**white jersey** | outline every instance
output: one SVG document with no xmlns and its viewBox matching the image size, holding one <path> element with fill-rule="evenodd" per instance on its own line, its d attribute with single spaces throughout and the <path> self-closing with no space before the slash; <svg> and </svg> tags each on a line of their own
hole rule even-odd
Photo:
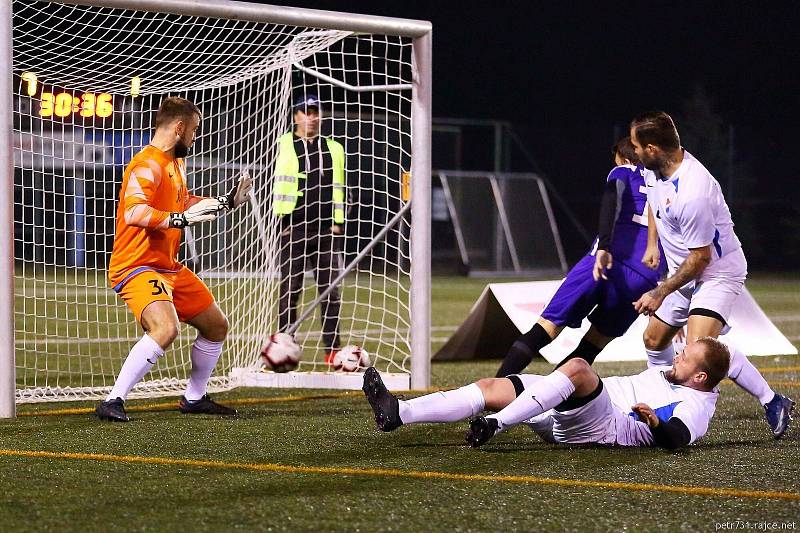
<svg viewBox="0 0 800 533">
<path fill-rule="evenodd" d="M 645 403 L 654 410 L 659 419 L 666 423 L 671 417 L 678 417 L 690 431 L 691 438 L 690 442 L 694 442 L 707 432 L 710 421 L 714 414 L 716 402 L 719 395 L 718 391 L 706 392 L 671 383 L 664 377 L 663 367 L 654 367 L 634 376 L 618 376 L 603 378 L 602 381 L 612 403 L 622 416 L 628 416 L 635 420 L 639 420 L 630 408 L 638 403 Z M 617 442 L 622 445 L 643 446 L 653 445 L 653 437 L 649 427 L 643 423 L 633 423 L 623 424 L 617 423 Z"/>
<path fill-rule="evenodd" d="M 702 164 L 684 149 L 682 162 L 676 172 L 670 177 L 662 176 L 652 170 L 646 170 L 644 176 L 649 204 L 655 217 L 660 240 L 667 260 L 670 276 L 674 273 L 687 257 L 690 249 L 712 245 L 712 260 L 698 280 L 703 281 L 720 277 L 744 280 L 747 272 L 747 266 L 740 242 L 734 231 L 731 215 L 718 182 Z"/>
</svg>

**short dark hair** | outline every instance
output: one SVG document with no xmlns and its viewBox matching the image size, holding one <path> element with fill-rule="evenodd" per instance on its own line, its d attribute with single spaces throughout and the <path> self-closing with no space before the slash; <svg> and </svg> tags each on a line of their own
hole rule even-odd
<svg viewBox="0 0 800 533">
<path fill-rule="evenodd" d="M 193 103 L 185 98 L 172 96 L 163 99 L 156 116 L 156 128 L 166 125 L 177 119 L 187 121 L 195 114 L 199 117 L 201 116 L 200 109 Z"/>
<path fill-rule="evenodd" d="M 673 120 L 666 112 L 660 111 L 654 111 L 641 114 L 634 118 L 630 126 L 635 132 L 636 137 L 640 145 L 644 147 L 649 144 L 656 146 L 666 151 L 672 151 L 680 149 L 680 139 Z"/>
<path fill-rule="evenodd" d="M 637 164 L 640 162 L 636 154 L 635 149 L 632 143 L 630 136 L 625 136 L 618 141 L 612 148 L 612 155 L 619 155 L 621 158 L 629 160 L 633 164 Z"/>
<path fill-rule="evenodd" d="M 707 385 L 710 389 L 717 386 L 722 379 L 726 377 L 729 369 L 730 361 L 730 353 L 726 345 L 715 338 L 709 337 L 697 338 L 697 342 L 703 344 L 705 348 L 702 369 L 708 375 Z"/>
</svg>

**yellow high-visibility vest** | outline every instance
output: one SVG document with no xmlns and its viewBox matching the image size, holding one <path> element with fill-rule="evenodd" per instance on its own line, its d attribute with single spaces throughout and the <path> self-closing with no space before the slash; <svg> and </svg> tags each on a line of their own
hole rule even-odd
<svg viewBox="0 0 800 533">
<path fill-rule="evenodd" d="M 294 148 L 294 134 L 290 132 L 281 136 L 278 141 L 278 155 L 273 183 L 273 200 L 272 209 L 275 214 L 281 216 L 290 214 L 296 206 L 298 197 L 303 194 L 299 189 L 299 179 L 306 179 L 306 174 L 299 171 L 300 166 L 298 158 Z M 343 146 L 330 138 L 324 137 L 333 162 L 333 223 L 342 224 L 345 220 L 345 175 L 344 171 L 345 157 Z"/>
</svg>

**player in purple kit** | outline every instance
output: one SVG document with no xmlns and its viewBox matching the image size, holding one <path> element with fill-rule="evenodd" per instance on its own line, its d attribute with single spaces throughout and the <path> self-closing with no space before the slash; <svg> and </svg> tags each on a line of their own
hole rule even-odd
<svg viewBox="0 0 800 533">
<path fill-rule="evenodd" d="M 550 343 L 566 326 L 578 327 L 587 315 L 592 325 L 574 351 L 557 366 L 563 365 L 568 359 L 581 358 L 591 364 L 597 355 L 611 340 L 624 334 L 639 315 L 631 308 L 630 301 L 655 288 L 662 272 L 659 268 L 663 261 L 651 261 L 646 267 L 642 262 L 643 257 L 660 257 L 657 243 L 654 250 L 648 249 L 648 210 L 643 167 L 637 166 L 638 162 L 630 137 L 624 137 L 613 147 L 616 166 L 608 176 L 605 190 L 602 197 L 598 236 L 590 252 L 573 267 L 531 330 L 519 337 L 509 350 L 496 376 L 501 377 L 520 373 L 540 350 Z"/>
</svg>

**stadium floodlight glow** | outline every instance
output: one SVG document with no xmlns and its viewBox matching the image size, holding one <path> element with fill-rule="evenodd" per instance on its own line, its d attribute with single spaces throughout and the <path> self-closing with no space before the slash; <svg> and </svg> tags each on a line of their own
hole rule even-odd
<svg viewBox="0 0 800 533">
<path fill-rule="evenodd" d="M 15 403 L 104 398 L 141 330 L 106 280 L 122 171 L 134 153 L 149 142 L 158 105 L 167 94 L 187 97 L 200 107 L 204 116 L 188 163 L 189 187 L 197 195 L 212 196 L 228 189 L 236 173 L 246 168 L 256 180 L 250 204 L 212 223 L 187 230 L 181 258 L 208 284 L 232 324 L 224 352 L 209 385 L 212 391 L 250 384 L 315 387 L 360 387 L 360 375 L 332 372 L 323 360 L 318 306 L 300 305 L 307 316 L 297 327 L 297 338 L 305 351 L 297 374 L 258 373 L 262 344 L 277 327 L 280 222 L 270 210 L 277 137 L 292 128 L 291 102 L 296 94 L 316 93 L 324 104 L 323 133 L 345 145 L 350 202 L 343 259 L 350 268 L 341 281 L 342 308 L 340 324 L 342 344 L 362 344 L 393 388 L 426 388 L 430 382 L 430 219 L 431 27 L 429 22 L 216 0 L 13 0 L 0 6 L 0 68 L 12 74 L 0 88 L 0 96 L 14 114 L 0 114 L 0 159 L 4 176 L 0 216 L 7 230 L 0 233 L 0 281 L 14 298 L 0 299 L 0 381 L 0 417 L 14 416 Z M 188 375 L 193 332 L 185 328 L 167 354 L 129 397 L 146 397 L 182 394 Z"/>
</svg>

